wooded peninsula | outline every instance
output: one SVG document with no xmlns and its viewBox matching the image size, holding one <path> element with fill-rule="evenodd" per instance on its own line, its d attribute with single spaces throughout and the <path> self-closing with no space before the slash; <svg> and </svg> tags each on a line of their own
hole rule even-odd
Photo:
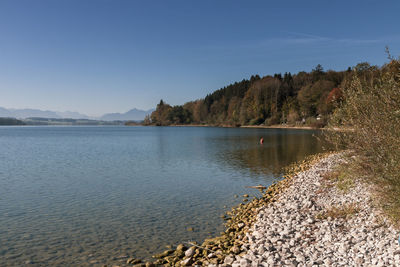
<svg viewBox="0 0 400 267">
<path fill-rule="evenodd" d="M 236 127 L 248 125 L 260 125 L 267 126 L 281 124 L 292 126 L 308 126 L 320 128 L 325 126 L 330 115 L 333 111 L 343 100 L 343 88 L 347 87 L 356 75 L 367 76 L 379 72 L 379 68 L 364 62 L 344 71 L 324 70 L 322 66 L 318 65 L 310 72 L 302 71 L 296 74 L 291 74 L 290 72 L 264 76 L 254 75 L 247 79 L 226 86 L 209 94 L 203 99 L 188 102 L 182 105 L 172 106 L 161 100 L 153 113 L 145 118 L 144 124 L 161 126 L 172 125 L 191 125 L 231 126 Z"/>
</svg>

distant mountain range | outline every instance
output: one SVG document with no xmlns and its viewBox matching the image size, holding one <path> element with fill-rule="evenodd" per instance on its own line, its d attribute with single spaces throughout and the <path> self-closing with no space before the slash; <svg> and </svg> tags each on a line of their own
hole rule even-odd
<svg viewBox="0 0 400 267">
<path fill-rule="evenodd" d="M 63 112 L 51 111 L 47 110 L 29 109 L 7 109 L 0 106 L 0 117 L 10 117 L 19 119 L 23 119 L 35 117 L 40 118 L 47 118 L 62 119 L 66 118 L 71 119 L 91 119 L 107 121 L 121 120 L 122 121 L 132 120 L 139 121 L 144 119 L 146 115 L 151 114 L 155 109 L 145 110 L 141 110 L 134 108 L 125 113 L 111 113 L 105 114 L 100 117 L 92 117 L 76 112 L 67 111 Z"/>
<path fill-rule="evenodd" d="M 104 115 L 99 118 L 101 120 L 108 121 L 121 120 L 125 121 L 126 120 L 136 120 L 136 121 L 144 119 L 146 115 L 151 114 L 154 110 L 155 109 L 145 110 L 141 110 L 134 108 L 125 113 L 109 113 Z"/>
</svg>

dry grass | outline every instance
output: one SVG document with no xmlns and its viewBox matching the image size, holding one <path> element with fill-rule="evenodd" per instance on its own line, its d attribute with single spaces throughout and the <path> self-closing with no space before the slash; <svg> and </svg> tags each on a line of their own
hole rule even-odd
<svg viewBox="0 0 400 267">
<path fill-rule="evenodd" d="M 330 172 L 325 173 L 322 177 L 326 187 L 330 187 L 335 186 L 344 193 L 348 193 L 349 190 L 354 186 L 355 182 L 355 178 L 353 178 L 357 175 L 353 173 L 353 169 L 351 168 L 349 164 L 341 164 L 337 169 Z"/>
<path fill-rule="evenodd" d="M 347 205 L 339 207 L 331 207 L 317 216 L 318 219 L 325 219 L 329 218 L 338 219 L 340 218 L 345 219 L 354 215 L 358 213 L 361 210 L 353 203 Z"/>
</svg>

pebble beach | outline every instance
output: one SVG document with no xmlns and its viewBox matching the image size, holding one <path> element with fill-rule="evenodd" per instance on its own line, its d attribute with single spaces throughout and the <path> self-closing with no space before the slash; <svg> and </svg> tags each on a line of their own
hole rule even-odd
<svg viewBox="0 0 400 267">
<path fill-rule="evenodd" d="M 218 237 L 206 240 L 201 244 L 194 243 L 189 245 L 181 244 L 174 250 L 168 250 L 156 256 L 155 265 L 178 266 L 219 266 L 223 267 L 296 266 L 400 266 L 400 246 L 398 240 L 399 233 L 374 205 L 371 186 L 356 179 L 346 191 L 335 185 L 335 182 L 327 178 L 336 167 L 347 163 L 343 154 L 331 154 L 317 157 L 299 165 L 283 180 L 269 187 L 264 194 L 263 198 L 244 203 L 227 213 L 226 231 Z"/>
<path fill-rule="evenodd" d="M 226 231 L 219 236 L 211 239 L 207 239 L 202 243 L 180 244 L 175 248 L 154 256 L 157 260 L 146 264 L 131 260 L 135 266 L 190 266 L 253 267 L 263 266 L 267 267 L 282 266 L 308 267 L 315 266 L 400 266 L 400 247 L 398 239 L 399 232 L 374 204 L 372 186 L 366 184 L 359 179 L 353 179 L 352 184 L 344 189 L 337 185 L 335 180 L 329 178 L 337 167 L 348 163 L 343 154 L 320 155 L 296 165 L 283 180 L 270 186 L 264 193 L 262 198 L 256 198 L 251 201 L 246 200 L 226 214 Z"/>
<path fill-rule="evenodd" d="M 330 171 L 338 164 L 345 163 L 340 155 L 335 154 L 323 159 L 308 170 L 300 173 L 293 177 L 293 183 L 280 195 L 279 200 L 259 209 L 256 222 L 246 236 L 248 241 L 240 248 L 245 252 L 240 255 L 228 255 L 220 266 L 369 266 L 400 266 L 400 246 L 398 242 L 398 233 L 384 217 L 380 215 L 379 210 L 374 209 L 369 186 L 357 181 L 347 192 L 343 192 L 324 178 L 324 174 Z M 346 217 L 340 216 L 340 212 L 336 212 L 338 219 L 325 215 L 332 210 L 337 211 L 346 210 L 350 213 Z"/>
</svg>

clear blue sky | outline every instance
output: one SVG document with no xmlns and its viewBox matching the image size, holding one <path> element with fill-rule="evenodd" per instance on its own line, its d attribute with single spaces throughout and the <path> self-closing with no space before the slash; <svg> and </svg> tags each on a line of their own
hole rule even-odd
<svg viewBox="0 0 400 267">
<path fill-rule="evenodd" d="M 124 112 L 134 107 L 145 109 L 154 107 L 161 98 L 174 105 L 199 98 L 232 82 L 241 80 L 253 74 L 264 75 L 288 71 L 295 73 L 302 70 L 309 71 L 319 63 L 326 69 L 342 70 L 363 61 L 379 65 L 386 63 L 385 46 L 389 46 L 393 55 L 400 56 L 400 1 L 370 0 L 348 1 L 215 1 L 173 1 L 63 0 L 36 1 L 2 0 L 0 4 L 0 106 L 10 108 L 35 108 L 61 111 L 70 110 L 96 116 L 108 112 Z"/>
</svg>

